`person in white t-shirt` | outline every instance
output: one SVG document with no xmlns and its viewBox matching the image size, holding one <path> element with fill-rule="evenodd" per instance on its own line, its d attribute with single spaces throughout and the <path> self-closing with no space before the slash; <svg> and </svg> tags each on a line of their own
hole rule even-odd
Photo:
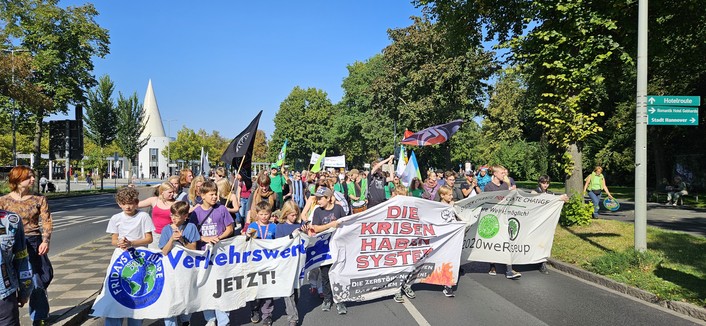
<svg viewBox="0 0 706 326">
<path fill-rule="evenodd" d="M 118 204 L 123 211 L 112 216 L 108 224 L 106 232 L 112 234 L 112 245 L 124 250 L 139 246 L 146 246 L 153 241 L 152 234 L 155 228 L 149 214 L 137 210 L 139 199 L 139 192 L 133 187 L 127 187 L 119 190 L 115 197 Z M 122 318 L 106 318 L 105 323 L 106 326 L 113 326 L 122 325 Z M 142 325 L 142 320 L 127 318 L 128 326 Z"/>
</svg>

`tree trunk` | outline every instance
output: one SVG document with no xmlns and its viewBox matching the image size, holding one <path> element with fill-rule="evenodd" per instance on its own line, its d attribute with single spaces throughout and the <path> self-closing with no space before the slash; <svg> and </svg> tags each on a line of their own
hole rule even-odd
<svg viewBox="0 0 706 326">
<path fill-rule="evenodd" d="M 659 133 L 653 133 L 657 136 L 656 141 L 650 142 L 650 147 L 652 147 L 652 151 L 648 146 L 648 150 L 653 154 L 653 163 L 655 175 L 654 180 L 653 179 L 655 190 L 661 185 L 662 178 L 667 178 L 668 182 L 670 176 L 665 174 L 665 149 L 663 144 Z M 649 180 L 647 184 L 650 184 Z"/>
<path fill-rule="evenodd" d="M 103 191 L 103 174 L 104 174 L 103 170 L 103 166 L 102 161 L 103 163 L 104 154 L 103 147 L 100 148 L 101 161 L 99 162 L 102 162 L 98 164 L 98 176 L 100 179 L 101 184 L 100 185 L 100 190 Z M 95 181 L 95 175 L 94 177 L 94 183 Z M 106 169 L 107 171 L 107 166 Z"/>
<path fill-rule="evenodd" d="M 41 157 L 41 140 L 43 123 L 44 111 L 42 108 L 38 108 L 36 114 L 34 141 L 34 148 L 33 152 L 34 160 L 34 164 L 31 168 L 34 170 L 35 176 L 41 176 L 39 169 Z M 39 192 L 39 182 L 36 182 L 36 191 Z"/>
<path fill-rule="evenodd" d="M 571 195 L 578 194 L 582 195 L 583 185 L 582 158 L 582 153 L 581 149 L 578 144 L 574 142 L 570 144 L 567 150 L 567 153 L 570 154 L 573 161 L 573 168 L 570 175 L 567 176 L 565 180 L 567 194 Z"/>
</svg>

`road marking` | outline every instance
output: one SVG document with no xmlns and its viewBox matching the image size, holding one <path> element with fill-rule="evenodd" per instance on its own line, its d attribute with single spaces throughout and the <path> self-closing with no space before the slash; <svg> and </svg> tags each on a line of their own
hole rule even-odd
<svg viewBox="0 0 706 326">
<path fill-rule="evenodd" d="M 106 218 L 108 219 L 104 219 L 92 222 L 94 224 L 102 223 L 110 220 L 110 218 Z"/>
<path fill-rule="evenodd" d="M 420 326 L 431 326 L 431 325 L 416 308 L 411 302 L 408 302 L 411 300 L 406 300 L 403 302 L 403 306 L 407 309 L 410 314 Z"/>
</svg>

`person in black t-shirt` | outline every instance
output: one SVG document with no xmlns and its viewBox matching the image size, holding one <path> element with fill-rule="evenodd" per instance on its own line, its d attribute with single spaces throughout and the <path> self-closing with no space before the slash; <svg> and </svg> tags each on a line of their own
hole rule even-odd
<svg viewBox="0 0 706 326">
<path fill-rule="evenodd" d="M 367 209 L 374 207 L 374 206 L 383 202 L 386 200 L 385 195 L 385 190 L 386 178 L 384 173 L 382 172 L 381 167 L 389 162 L 394 159 L 394 155 L 392 155 L 386 159 L 379 162 L 374 165 L 368 176 L 368 193 L 367 197 L 368 201 Z"/>
</svg>

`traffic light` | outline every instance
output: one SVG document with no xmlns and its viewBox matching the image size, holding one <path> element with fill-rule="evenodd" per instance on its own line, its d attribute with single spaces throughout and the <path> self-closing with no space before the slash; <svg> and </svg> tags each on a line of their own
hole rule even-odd
<svg viewBox="0 0 706 326">
<path fill-rule="evenodd" d="M 75 120 L 56 120 L 49 122 L 49 157 L 51 160 L 62 159 L 66 157 L 66 144 L 67 130 L 68 128 L 69 145 L 70 151 L 69 155 L 71 160 L 81 160 L 83 157 L 83 136 L 81 123 Z"/>
</svg>

